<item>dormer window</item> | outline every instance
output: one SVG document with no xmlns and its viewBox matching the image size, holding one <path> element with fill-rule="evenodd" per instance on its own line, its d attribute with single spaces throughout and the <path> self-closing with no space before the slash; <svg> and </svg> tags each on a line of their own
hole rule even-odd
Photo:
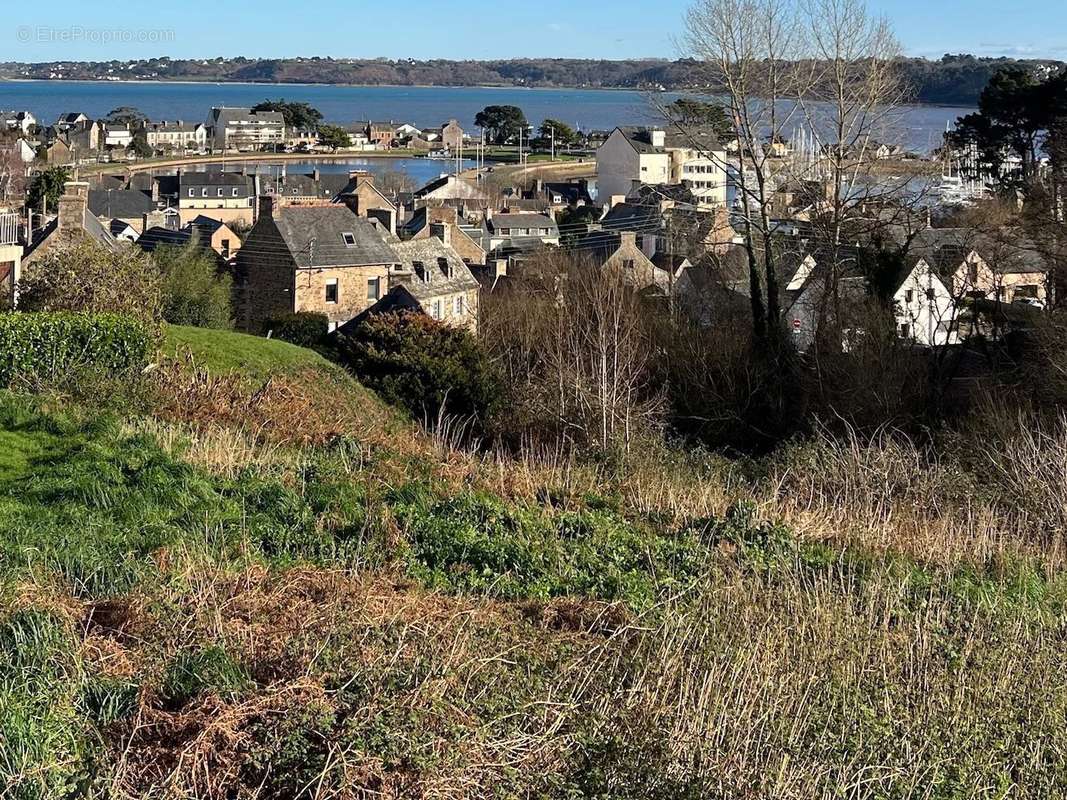
<svg viewBox="0 0 1067 800">
<path fill-rule="evenodd" d="M 448 258 L 440 257 L 437 260 L 440 268 L 445 277 L 450 279 L 452 276 L 452 272 L 451 267 L 447 259 Z"/>
<path fill-rule="evenodd" d="M 346 247 L 354 247 L 356 243 L 355 237 L 353 233 L 349 232 L 342 232 L 342 238 L 344 243 Z"/>
<path fill-rule="evenodd" d="M 417 276 L 426 283 L 431 283 L 431 276 L 430 272 L 422 261 L 413 261 L 413 267 Z"/>
</svg>

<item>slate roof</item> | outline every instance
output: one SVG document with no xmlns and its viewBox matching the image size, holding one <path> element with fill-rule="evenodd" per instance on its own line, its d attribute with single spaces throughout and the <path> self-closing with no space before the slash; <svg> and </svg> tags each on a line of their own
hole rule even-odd
<svg viewBox="0 0 1067 800">
<path fill-rule="evenodd" d="M 136 232 L 128 222 L 120 219 L 111 219 L 108 227 L 111 234 L 116 238 L 128 231 L 132 231 L 136 237 Z"/>
<path fill-rule="evenodd" d="M 430 237 L 426 239 L 408 241 L 394 244 L 392 248 L 400 262 L 403 270 L 411 272 L 411 278 L 402 280 L 402 285 L 413 297 L 421 302 L 437 297 L 478 288 L 479 284 L 459 255 L 449 246 L 436 237 Z M 416 270 L 416 265 L 422 265 L 423 273 L 430 276 L 429 281 L 419 277 Z M 450 271 L 446 275 L 445 264 Z"/>
<path fill-rule="evenodd" d="M 688 126 L 683 130 L 675 126 L 664 127 L 664 147 L 654 146 L 651 142 L 651 128 L 636 126 L 619 126 L 618 129 L 637 152 L 643 154 L 665 153 L 668 148 L 681 148 L 714 151 L 723 150 L 713 129 L 694 126 Z"/>
<path fill-rule="evenodd" d="M 1011 231 L 993 234 L 980 232 L 965 228 L 927 228 L 914 234 L 907 246 L 908 255 L 916 260 L 920 257 L 924 258 L 930 266 L 944 274 L 955 270 L 971 251 L 977 252 L 996 271 L 1002 274 L 1019 274 L 1043 272 L 1048 271 L 1048 264 L 1035 243 L 1026 237 Z"/>
<path fill-rule="evenodd" d="M 141 191 L 134 189 L 101 189 L 88 191 L 88 207 L 91 213 L 102 218 L 122 218 L 126 219 L 139 218 L 144 214 L 155 210 L 155 205 L 147 195 Z"/>
<path fill-rule="evenodd" d="M 374 225 L 367 220 L 357 216 L 345 206 L 288 206 L 279 210 L 274 222 L 298 268 L 392 264 L 398 263 L 397 254 L 385 242 Z M 353 234 L 354 245 L 345 245 L 343 233 Z"/>
<path fill-rule="evenodd" d="M 486 221 L 488 228 L 493 231 L 504 229 L 523 228 L 547 228 L 551 231 L 558 231 L 557 223 L 546 215 L 530 213 L 502 213 L 494 215 Z"/>
<path fill-rule="evenodd" d="M 203 215 L 198 215 L 189 223 L 197 228 L 203 233 L 212 234 L 225 224 L 220 220 Z"/>
<path fill-rule="evenodd" d="M 618 251 L 622 243 L 622 233 L 605 230 L 591 230 L 586 233 L 574 238 L 568 246 L 568 249 L 585 254 L 596 260 L 601 262 L 605 261 Z"/>
<path fill-rule="evenodd" d="M 576 204 L 579 202 L 583 202 L 587 204 L 592 204 L 592 199 L 588 192 L 587 184 L 566 182 L 546 182 L 543 186 L 544 193 L 550 196 L 556 194 L 560 195 L 568 204 Z"/>
<path fill-rule="evenodd" d="M 335 200 L 341 195 L 350 192 L 355 182 L 346 175 L 340 174 L 322 174 L 316 179 L 313 174 L 290 173 L 278 182 L 277 193 L 281 196 L 316 197 Z"/>
<path fill-rule="evenodd" d="M 182 247 L 189 244 L 192 238 L 190 230 L 175 230 L 157 226 L 146 229 L 138 238 L 136 244 L 146 252 L 151 252 L 160 246 L 169 246 Z"/>
<path fill-rule="evenodd" d="M 88 237 L 105 247 L 113 251 L 118 251 L 122 245 L 115 238 L 111 233 L 108 227 L 103 222 L 86 209 L 84 217 L 83 228 Z M 51 237 L 58 227 L 58 216 L 40 230 L 32 245 L 27 250 L 24 256 L 26 258 Z"/>
<path fill-rule="evenodd" d="M 252 178 L 248 175 L 232 172 L 205 171 L 201 172 L 183 172 L 180 176 L 179 187 L 196 186 L 239 186 L 251 190 Z"/>
<path fill-rule="evenodd" d="M 663 227 L 662 215 L 658 206 L 632 203 L 619 203 L 611 208 L 601 221 L 603 227 L 617 230 L 636 231 L 652 233 Z"/>
</svg>

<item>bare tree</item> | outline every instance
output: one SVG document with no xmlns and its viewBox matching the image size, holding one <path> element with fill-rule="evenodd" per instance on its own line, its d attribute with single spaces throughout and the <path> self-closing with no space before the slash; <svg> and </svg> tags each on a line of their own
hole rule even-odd
<svg viewBox="0 0 1067 800">
<path fill-rule="evenodd" d="M 735 138 L 731 144 L 736 153 L 737 180 L 749 265 L 749 275 L 754 331 L 758 338 L 777 333 L 780 326 L 780 280 L 776 269 L 771 214 L 776 165 L 775 151 L 764 144 L 784 141 L 799 107 L 794 103 L 779 101 L 804 95 L 810 79 L 801 59 L 803 38 L 796 7 L 788 0 L 698 0 L 688 11 L 684 46 L 690 56 L 705 63 L 710 80 L 724 89 L 726 108 L 733 122 Z"/>
</svg>

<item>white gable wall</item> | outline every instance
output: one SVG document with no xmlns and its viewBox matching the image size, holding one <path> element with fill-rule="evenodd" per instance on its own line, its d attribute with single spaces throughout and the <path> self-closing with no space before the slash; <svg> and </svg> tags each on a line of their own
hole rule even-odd
<svg viewBox="0 0 1067 800">
<path fill-rule="evenodd" d="M 926 346 L 937 346 L 954 343 L 958 340 L 955 329 L 956 311 L 954 299 L 950 291 L 921 258 L 894 294 L 894 313 L 898 335 Z"/>
</svg>

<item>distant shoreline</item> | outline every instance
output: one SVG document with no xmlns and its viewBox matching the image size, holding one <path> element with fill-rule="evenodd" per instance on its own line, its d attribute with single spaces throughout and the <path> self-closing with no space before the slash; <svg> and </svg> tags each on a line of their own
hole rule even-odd
<svg viewBox="0 0 1067 800">
<path fill-rule="evenodd" d="M 595 87 L 563 86 L 527 86 L 512 84 L 462 85 L 430 84 L 367 84 L 336 82 L 331 83 L 315 82 L 292 82 L 176 79 L 123 79 L 114 81 L 97 79 L 0 78 L 0 84 L 7 83 L 27 84 L 32 83 L 62 84 L 127 85 L 247 86 L 278 87 L 334 87 L 368 89 L 422 89 L 427 90 L 438 89 L 511 90 L 537 92 L 566 91 L 625 92 L 673 95 L 684 94 L 701 96 L 712 93 L 697 88 L 656 90 L 619 86 Z M 974 105 L 963 103 L 911 102 L 902 107 L 973 109 Z"/>
</svg>

